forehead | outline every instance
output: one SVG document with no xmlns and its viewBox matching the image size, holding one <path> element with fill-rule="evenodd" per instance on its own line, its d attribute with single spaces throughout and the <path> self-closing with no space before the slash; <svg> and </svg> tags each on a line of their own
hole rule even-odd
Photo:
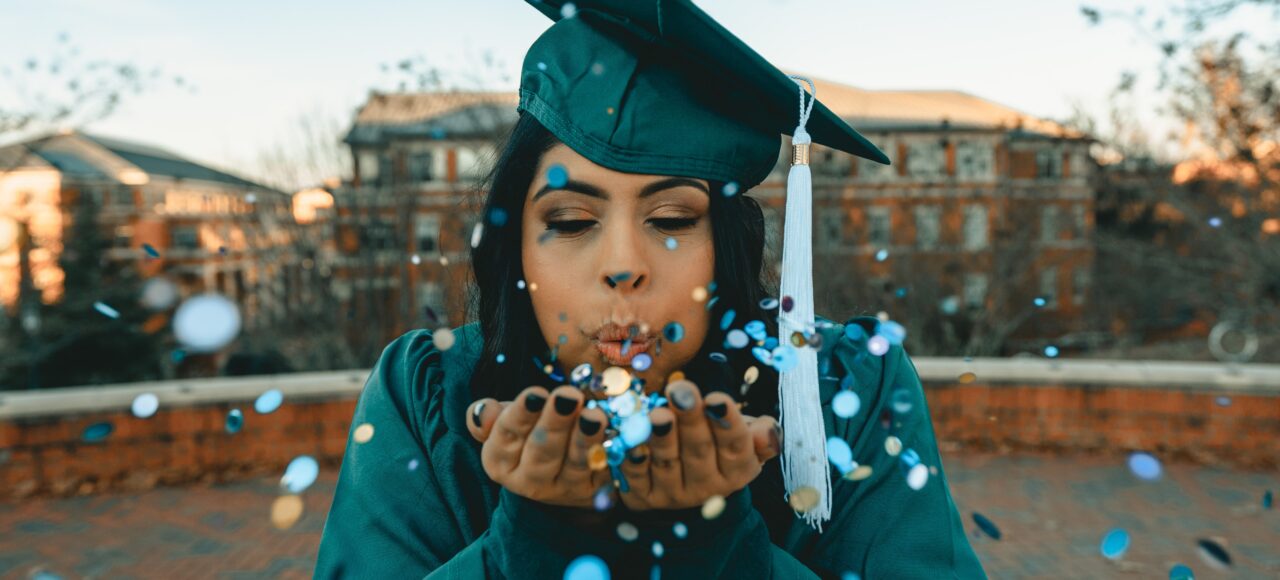
<svg viewBox="0 0 1280 580">
<path fill-rule="evenodd" d="M 624 191 L 637 189 L 653 181 L 670 176 L 619 172 L 600 165 L 584 157 L 563 143 L 557 143 L 543 155 L 538 172 L 530 188 L 535 191 L 548 182 L 548 170 L 557 165 L 563 167 L 567 174 L 568 179 L 588 183 L 612 190 Z M 709 185 L 705 179 L 695 179 L 705 185 Z"/>
</svg>

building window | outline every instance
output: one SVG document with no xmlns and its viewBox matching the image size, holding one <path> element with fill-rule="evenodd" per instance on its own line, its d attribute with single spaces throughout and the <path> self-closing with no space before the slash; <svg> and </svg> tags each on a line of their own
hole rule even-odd
<svg viewBox="0 0 1280 580">
<path fill-rule="evenodd" d="M 359 154 L 359 170 L 361 179 L 369 184 L 375 183 L 379 175 L 379 166 L 378 157 L 375 152 L 367 151 Z"/>
<path fill-rule="evenodd" d="M 913 143 L 909 146 L 907 156 L 907 171 L 910 176 L 918 178 L 935 179 L 944 177 L 946 172 L 946 147 L 939 141 L 930 140 L 925 142 Z"/>
<path fill-rule="evenodd" d="M 973 308 L 981 308 L 985 306 L 989 282 L 987 274 L 973 273 L 964 275 L 964 298 L 966 306 Z"/>
<path fill-rule="evenodd" d="M 197 249 L 199 246 L 199 234 L 197 230 L 194 226 L 175 226 L 171 232 L 172 239 L 171 242 L 172 247 L 176 249 Z"/>
<path fill-rule="evenodd" d="M 387 223 L 368 223 L 359 228 L 360 245 L 360 249 L 365 251 L 376 250 L 386 250 L 395 248 L 394 238 L 395 240 L 394 231 L 392 225 Z"/>
<path fill-rule="evenodd" d="M 958 141 L 956 147 L 956 178 L 969 180 L 986 179 L 992 177 L 994 166 L 994 149 L 985 143 L 969 141 Z"/>
<path fill-rule="evenodd" d="M 428 182 L 433 179 L 433 174 L 434 160 L 431 151 L 419 151 L 408 154 L 408 178 L 412 183 Z"/>
<path fill-rule="evenodd" d="M 437 215 L 431 214 L 420 214 L 415 217 L 415 247 L 417 252 L 429 255 L 433 255 L 439 252 L 440 223 Z"/>
<path fill-rule="evenodd" d="M 866 209 L 867 224 L 869 244 L 876 247 L 887 247 L 891 245 L 891 206 L 871 206 Z"/>
<path fill-rule="evenodd" d="M 1073 288 L 1072 303 L 1076 306 L 1080 306 L 1085 304 L 1091 284 L 1091 272 L 1085 268 L 1076 268 L 1073 272 Z"/>
<path fill-rule="evenodd" d="M 922 249 L 932 249 L 938 247 L 941 207 L 922 205 L 914 208 L 916 227 L 916 238 L 917 246 Z"/>
<path fill-rule="evenodd" d="M 1057 150 L 1040 150 L 1036 152 L 1036 177 L 1041 178 L 1054 178 L 1061 177 L 1062 173 L 1062 156 Z"/>
<path fill-rule="evenodd" d="M 988 233 L 988 208 L 984 205 L 973 204 L 964 206 L 964 214 L 963 233 L 965 250 L 980 250 L 986 248 L 989 242 Z"/>
<path fill-rule="evenodd" d="M 1057 270 L 1053 268 L 1047 268 L 1040 271 L 1040 291 L 1039 296 L 1044 299 L 1046 308 L 1055 308 L 1058 306 L 1057 295 Z"/>
<path fill-rule="evenodd" d="M 1046 205 L 1041 207 L 1040 224 L 1041 242 L 1053 242 L 1058 240 L 1059 234 L 1059 208 L 1055 205 Z"/>
</svg>

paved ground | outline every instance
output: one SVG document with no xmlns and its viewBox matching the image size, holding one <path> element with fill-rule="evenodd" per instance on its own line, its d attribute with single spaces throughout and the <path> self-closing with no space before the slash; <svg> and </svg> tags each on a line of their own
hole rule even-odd
<svg viewBox="0 0 1280 580">
<path fill-rule="evenodd" d="M 947 467 L 964 520 L 973 528 L 971 514 L 976 510 L 1000 527 L 1003 539 L 974 538 L 974 545 L 992 578 L 1166 578 L 1175 562 L 1191 566 L 1199 578 L 1280 578 L 1280 508 L 1261 509 L 1265 489 L 1280 495 L 1280 475 L 1171 465 L 1160 482 L 1144 482 L 1130 475 L 1122 460 L 966 455 L 949 457 Z M 270 480 L 73 499 L 0 504 L 0 578 L 30 578 L 42 570 L 68 578 L 308 578 L 335 480 L 328 472 L 305 495 L 305 514 L 288 532 L 274 529 L 268 514 L 277 489 Z M 1113 563 L 1098 554 L 1101 537 L 1115 526 L 1129 530 L 1133 542 L 1121 563 Z M 1211 537 L 1226 547 L 1234 566 L 1218 572 L 1197 554 L 1196 540 Z"/>
</svg>

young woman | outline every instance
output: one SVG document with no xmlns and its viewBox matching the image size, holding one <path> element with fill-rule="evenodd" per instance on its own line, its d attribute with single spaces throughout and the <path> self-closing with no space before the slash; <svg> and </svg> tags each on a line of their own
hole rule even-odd
<svg viewBox="0 0 1280 580">
<path fill-rule="evenodd" d="M 483 231 L 472 252 L 479 320 L 455 330 L 412 331 L 387 346 L 360 398 L 352 425 L 372 424 L 376 437 L 349 443 L 320 550 L 316 577 L 618 578 L 984 578 L 951 499 L 917 373 L 900 346 L 876 349 L 880 320 L 862 316 L 841 325 L 818 319 L 782 343 L 776 321 L 793 313 L 790 296 L 770 296 L 762 279 L 764 224 L 759 205 L 744 192 L 764 179 L 776 161 L 781 129 L 751 117 L 792 92 L 778 84 L 792 82 L 687 1 L 644 3 L 615 0 L 564 5 L 539 0 L 530 2 L 557 21 L 531 48 L 522 72 L 520 115 L 487 183 Z M 806 349 L 816 354 L 820 376 L 816 388 L 829 457 L 818 457 L 779 428 L 779 377 L 796 363 L 782 360 Z M 823 107 L 809 123 L 814 139 L 875 160 L 884 156 Z M 814 488 L 787 489 L 777 456 L 784 451 L 833 471 L 829 498 Z M 831 512 L 816 528 L 797 517 L 828 498 Z M 745 89 L 728 98 L 717 87 L 736 82 Z"/>
</svg>

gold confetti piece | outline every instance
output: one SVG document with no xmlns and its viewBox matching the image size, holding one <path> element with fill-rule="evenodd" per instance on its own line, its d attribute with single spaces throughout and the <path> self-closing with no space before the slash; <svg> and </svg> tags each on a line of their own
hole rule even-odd
<svg viewBox="0 0 1280 580">
<path fill-rule="evenodd" d="M 724 497 L 719 495 L 714 495 L 705 502 L 702 507 L 701 512 L 704 519 L 711 520 L 720 516 L 724 511 L 726 504 Z"/>
<path fill-rule="evenodd" d="M 442 266 L 446 266 L 450 263 L 447 257 L 442 255 L 439 261 Z"/>
<path fill-rule="evenodd" d="M 618 396 L 626 392 L 631 387 L 631 374 L 624 368 L 613 366 L 605 370 L 601 376 L 601 381 L 608 396 Z"/>
<path fill-rule="evenodd" d="M 678 370 L 673 372 L 668 376 L 667 383 L 670 384 L 685 379 L 685 374 L 681 371 Z"/>
<path fill-rule="evenodd" d="M 895 436 L 888 436 L 885 441 L 885 451 L 891 456 L 896 456 L 901 453 L 903 445 L 900 439 Z"/>
<path fill-rule="evenodd" d="M 528 285 L 528 291 L 533 292 L 537 290 L 538 286 L 536 282 L 529 282 Z"/>
<path fill-rule="evenodd" d="M 595 471 L 604 470 L 607 466 L 607 454 L 602 444 L 597 442 L 588 452 L 588 465 L 591 470 Z"/>
<path fill-rule="evenodd" d="M 860 481 L 866 479 L 871 476 L 873 472 L 873 468 L 868 465 L 861 465 L 849 472 L 845 477 L 851 481 Z"/>
<path fill-rule="evenodd" d="M 799 332 L 793 332 L 790 338 L 790 341 L 793 346 L 798 348 L 804 346 L 806 341 L 803 334 Z"/>
<path fill-rule="evenodd" d="M 446 351 L 454 346 L 456 339 L 453 331 L 449 328 L 445 327 L 441 327 L 433 332 L 432 339 L 432 343 L 435 348 L 441 351 Z"/>
<path fill-rule="evenodd" d="M 957 379 L 959 383 L 964 384 L 973 383 L 976 379 L 976 374 L 972 372 L 963 372 Z"/>
<path fill-rule="evenodd" d="M 277 529 L 284 530 L 291 528 L 300 518 L 303 512 L 304 505 L 302 499 L 297 495 L 290 494 L 278 497 L 272 504 L 271 513 L 271 520 L 273 524 Z"/>
<path fill-rule="evenodd" d="M 754 384 L 759 376 L 759 369 L 755 366 L 750 366 L 744 374 L 744 379 L 745 383 L 749 385 Z"/>
<path fill-rule="evenodd" d="M 697 302 L 704 302 L 707 298 L 707 291 L 705 287 L 700 286 L 693 288 L 692 294 L 692 298 Z"/>
<path fill-rule="evenodd" d="M 367 443 L 374 436 L 374 429 L 373 424 L 365 423 L 360 425 L 355 429 L 353 437 L 355 442 L 360 444 Z"/>
<path fill-rule="evenodd" d="M 819 494 L 817 490 L 807 486 L 796 489 L 787 500 L 794 510 L 804 513 L 809 511 L 815 507 L 819 500 Z"/>
</svg>

